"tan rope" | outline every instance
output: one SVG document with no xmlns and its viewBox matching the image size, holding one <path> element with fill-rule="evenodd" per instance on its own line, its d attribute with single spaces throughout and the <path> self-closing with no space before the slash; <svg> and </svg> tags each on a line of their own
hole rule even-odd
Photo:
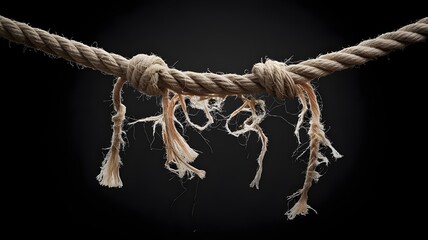
<svg viewBox="0 0 428 240">
<path fill-rule="evenodd" d="M 306 215 L 311 207 L 307 204 L 309 188 L 322 176 L 317 171 L 317 165 L 330 163 L 320 151 L 320 145 L 329 147 L 335 160 L 342 157 L 327 139 L 321 119 L 321 114 L 315 92 L 309 81 L 342 70 L 365 63 L 370 60 L 383 56 L 394 50 L 401 49 L 410 44 L 426 40 L 428 33 L 428 17 L 403 27 L 398 30 L 380 35 L 376 38 L 364 41 L 357 45 L 291 65 L 271 60 L 255 64 L 250 74 L 241 75 L 233 74 L 198 73 L 170 68 L 159 56 L 139 54 L 129 60 L 119 55 L 107 52 L 102 49 L 88 46 L 7 18 L 0 16 L 0 36 L 15 42 L 21 43 L 48 53 L 97 70 L 118 76 L 113 91 L 113 103 L 116 114 L 112 116 L 113 132 L 110 148 L 102 164 L 101 170 L 97 178 L 101 185 L 112 187 L 122 187 L 119 169 L 121 165 L 120 150 L 125 144 L 122 137 L 124 133 L 122 129 L 125 118 L 126 108 L 121 101 L 121 90 L 126 82 L 147 95 L 162 95 L 162 114 L 141 119 L 135 122 L 153 122 L 153 129 L 160 124 L 162 128 L 162 136 L 166 151 L 165 167 L 180 177 L 196 175 L 204 179 L 206 172 L 191 165 L 198 155 L 189 145 L 176 129 L 176 124 L 182 126 L 175 116 L 175 111 L 180 107 L 184 111 L 185 119 L 191 126 L 202 131 L 213 123 L 212 112 L 220 109 L 225 96 L 230 95 L 240 95 L 244 103 L 229 116 L 225 126 L 228 133 L 236 137 L 251 132 L 256 132 L 261 140 L 262 146 L 258 160 L 258 169 L 250 186 L 258 189 L 263 169 L 263 160 L 267 149 L 268 139 L 260 126 L 266 114 L 264 101 L 242 96 L 248 94 L 267 93 L 278 98 L 298 97 L 302 107 L 295 130 L 295 134 L 300 145 L 299 131 L 304 121 L 306 113 L 310 113 L 308 134 L 309 138 L 309 158 L 303 187 L 288 199 L 300 196 L 294 206 L 286 212 L 289 220 L 299 215 Z M 190 99 L 190 106 L 204 111 L 208 121 L 203 127 L 191 122 L 184 99 Z M 228 126 L 231 120 L 242 112 L 251 113 L 238 130 L 232 132 Z M 214 100 L 214 104 L 210 105 L 208 100 Z"/>
<path fill-rule="evenodd" d="M 119 55 L 107 52 L 100 48 L 91 47 L 76 41 L 68 39 L 28 25 L 0 16 L 0 36 L 14 42 L 21 43 L 33 48 L 39 49 L 45 52 L 100 71 L 124 78 L 140 91 L 149 95 L 162 95 L 162 89 L 169 89 L 180 94 L 209 96 L 210 95 L 228 95 L 253 94 L 266 92 L 278 98 L 294 97 L 297 91 L 293 83 L 305 82 L 358 65 L 364 64 L 368 61 L 387 54 L 392 51 L 403 48 L 408 45 L 426 40 L 428 33 L 428 16 L 414 23 L 405 26 L 395 31 L 383 34 L 376 38 L 364 41 L 357 45 L 343 49 L 339 51 L 321 55 L 314 59 L 310 59 L 296 64 L 290 65 L 270 60 L 263 63 L 258 63 L 253 66 L 252 73 L 243 75 L 231 74 L 199 73 L 187 71 L 182 71 L 168 67 L 160 57 L 140 54 L 129 60 Z"/>
</svg>

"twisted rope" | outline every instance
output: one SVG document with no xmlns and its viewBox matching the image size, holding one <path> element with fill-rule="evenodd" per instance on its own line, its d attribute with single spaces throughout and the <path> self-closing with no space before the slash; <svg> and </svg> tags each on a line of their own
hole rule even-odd
<svg viewBox="0 0 428 240">
<path fill-rule="evenodd" d="M 268 59 L 265 63 L 258 63 L 254 65 L 251 73 L 243 75 L 231 74 L 200 73 L 188 71 L 182 71 L 168 67 L 162 59 L 153 55 L 138 54 L 129 60 L 117 54 L 107 52 L 100 48 L 91 47 L 79 42 L 65 38 L 31 26 L 0 16 L 0 36 L 14 42 L 19 43 L 94 69 L 126 79 L 135 88 L 148 95 L 162 95 L 162 89 L 170 89 L 177 93 L 203 96 L 222 95 L 254 94 L 266 92 L 278 98 L 296 97 L 297 90 L 295 84 L 309 81 L 358 65 L 362 64 L 414 43 L 425 41 L 428 35 L 428 17 L 394 31 L 383 34 L 376 38 L 364 41 L 355 46 L 345 48 L 339 51 L 321 55 L 314 59 L 310 59 L 296 64 L 289 65 Z"/>
<path fill-rule="evenodd" d="M 197 175 L 201 178 L 205 178 L 205 171 L 197 169 L 191 164 L 199 154 L 190 147 L 175 127 L 175 111 L 180 105 L 186 115 L 186 105 L 182 97 L 204 96 L 195 107 L 205 111 L 210 123 L 197 129 L 204 129 L 213 121 L 209 112 L 216 108 L 210 108 L 207 99 L 219 99 L 220 105 L 223 98 L 218 98 L 229 95 L 255 94 L 265 92 L 278 98 L 298 97 L 302 106 L 295 132 L 299 142 L 299 131 L 309 107 L 310 116 L 309 125 L 309 158 L 305 180 L 302 188 L 288 198 L 300 197 L 293 207 L 286 214 L 290 220 L 299 215 L 306 215 L 311 208 L 308 204 L 308 192 L 314 182 L 317 182 L 321 175 L 316 169 L 319 164 L 328 164 L 328 159 L 319 151 L 322 145 L 330 148 L 335 159 L 342 157 L 334 148 L 325 135 L 319 106 L 314 90 L 308 81 L 358 65 L 364 64 L 370 60 L 386 55 L 392 51 L 403 48 L 408 45 L 426 40 L 428 33 L 428 17 L 403 27 L 398 30 L 380 35 L 376 38 L 364 41 L 355 46 L 350 47 L 291 65 L 271 60 L 254 65 L 250 74 L 241 75 L 233 74 L 198 73 L 170 68 L 159 56 L 139 54 L 130 59 L 56 35 L 4 17 L 0 16 L 0 37 L 38 49 L 50 54 L 118 77 L 113 92 L 113 101 L 116 114 L 112 116 L 113 132 L 110 148 L 102 164 L 101 170 L 97 178 L 101 185 L 112 187 L 122 187 L 123 184 L 119 174 L 121 164 L 120 151 L 124 143 L 122 136 L 126 110 L 121 101 L 121 92 L 123 85 L 127 82 L 140 91 L 149 95 L 162 95 L 163 114 L 138 120 L 142 122 L 154 121 L 154 129 L 159 123 L 162 127 L 162 136 L 166 151 L 166 168 L 180 177 Z M 268 139 L 259 125 L 265 115 L 263 100 L 248 99 L 242 95 L 243 105 L 232 113 L 226 122 L 226 128 L 229 133 L 235 136 L 252 131 L 257 132 L 262 144 L 262 149 L 258 159 L 259 168 L 250 186 L 258 188 L 263 168 L 263 160 L 267 147 Z M 251 117 L 245 120 L 242 129 L 231 132 L 227 125 L 231 118 L 244 111 L 252 112 Z M 256 108 L 257 102 L 263 113 L 258 115 Z M 191 122 L 187 114 L 186 121 Z"/>
</svg>

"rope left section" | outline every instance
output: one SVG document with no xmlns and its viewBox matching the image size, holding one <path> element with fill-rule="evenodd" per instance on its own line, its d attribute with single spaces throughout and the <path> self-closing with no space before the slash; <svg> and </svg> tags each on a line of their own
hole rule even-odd
<svg viewBox="0 0 428 240">
<path fill-rule="evenodd" d="M 50 55 L 56 57 L 60 57 L 75 63 L 100 71 L 119 77 L 124 76 L 125 71 L 127 68 L 129 60 L 117 54 L 107 52 L 101 48 L 91 47 L 80 42 L 68 39 L 64 37 L 54 34 L 52 34 L 44 30 L 32 27 L 27 24 L 9 19 L 0 15 L 0 36 L 14 42 L 20 43 L 32 48 L 41 50 Z"/>
</svg>

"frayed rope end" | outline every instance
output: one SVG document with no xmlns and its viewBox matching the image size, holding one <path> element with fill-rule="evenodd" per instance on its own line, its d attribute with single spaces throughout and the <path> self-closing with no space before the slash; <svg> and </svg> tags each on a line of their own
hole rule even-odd
<svg viewBox="0 0 428 240">
<path fill-rule="evenodd" d="M 300 215 L 304 216 L 308 214 L 310 209 L 313 210 L 317 215 L 317 211 L 308 205 L 306 200 L 299 200 L 292 208 L 285 213 L 285 216 L 286 214 L 288 220 L 293 220 L 296 216 Z"/>
<path fill-rule="evenodd" d="M 126 108 L 121 102 L 121 98 L 120 94 L 125 81 L 123 78 L 119 78 L 114 86 L 113 93 L 113 102 L 116 114 L 112 116 L 113 126 L 113 131 L 110 148 L 102 164 L 100 173 L 97 177 L 97 179 L 102 186 L 115 187 L 122 187 L 123 185 L 122 181 L 119 174 L 119 169 L 122 164 L 120 156 L 120 151 L 122 147 L 125 144 L 122 136 L 124 133 L 122 129 L 123 121 L 125 120 Z"/>
<path fill-rule="evenodd" d="M 122 164 L 119 154 L 111 154 L 111 150 L 107 155 L 103 162 L 101 169 L 101 171 L 97 177 L 96 177 L 100 184 L 100 185 L 109 187 L 111 188 L 116 187 L 121 188 L 123 185 L 121 178 L 120 179 L 119 169 Z"/>
</svg>

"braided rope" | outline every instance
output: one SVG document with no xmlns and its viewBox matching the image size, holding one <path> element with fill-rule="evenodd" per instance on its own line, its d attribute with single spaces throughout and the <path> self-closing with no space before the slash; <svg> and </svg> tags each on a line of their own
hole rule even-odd
<svg viewBox="0 0 428 240">
<path fill-rule="evenodd" d="M 152 55 L 139 54 L 129 60 L 119 55 L 107 52 L 100 48 L 91 47 L 79 42 L 65 38 L 31 26 L 0 16 L 0 36 L 14 42 L 20 43 L 33 48 L 39 49 L 45 52 L 94 69 L 126 79 L 138 90 L 149 95 L 162 95 L 162 89 L 170 89 L 178 93 L 203 96 L 218 95 L 254 94 L 266 92 L 278 98 L 295 97 L 296 93 L 295 83 L 306 82 L 326 75 L 362 64 L 414 43 L 425 41 L 428 35 L 428 17 L 394 31 L 383 34 L 376 38 L 364 41 L 355 46 L 345 48 L 339 51 L 321 55 L 316 58 L 303 61 L 297 64 L 287 65 L 283 63 L 271 60 L 255 64 L 250 74 L 241 75 L 231 74 L 200 73 L 188 71 L 182 71 L 168 67 L 166 63 L 159 57 Z"/>
</svg>

